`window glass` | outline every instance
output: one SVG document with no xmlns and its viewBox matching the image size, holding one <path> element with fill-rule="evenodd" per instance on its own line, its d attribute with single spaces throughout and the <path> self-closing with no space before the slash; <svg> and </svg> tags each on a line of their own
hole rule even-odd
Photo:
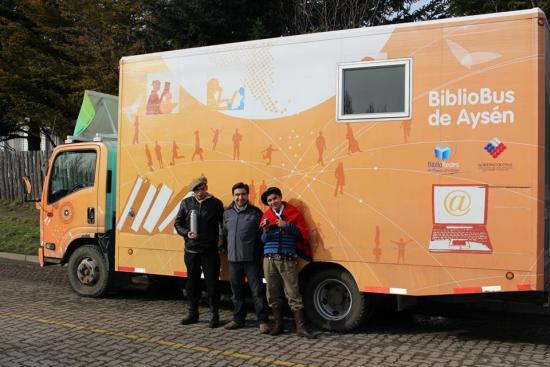
<svg viewBox="0 0 550 367">
<path fill-rule="evenodd" d="M 383 63 L 378 62 L 372 63 L 365 63 L 342 66 L 340 70 L 339 119 L 354 119 L 409 118 L 409 73 L 408 60 L 403 61 Z"/>
<path fill-rule="evenodd" d="M 96 159 L 96 151 L 77 151 L 75 152 L 63 152 L 57 156 L 51 171 L 48 195 L 48 203 L 54 202 L 74 192 L 84 188 L 94 186 Z"/>
</svg>

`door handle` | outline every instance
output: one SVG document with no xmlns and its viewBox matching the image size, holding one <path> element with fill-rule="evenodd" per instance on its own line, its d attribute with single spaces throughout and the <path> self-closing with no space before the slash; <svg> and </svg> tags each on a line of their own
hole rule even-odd
<svg viewBox="0 0 550 367">
<path fill-rule="evenodd" d="M 95 209 L 92 207 L 88 207 L 87 210 L 87 220 L 88 224 L 94 224 L 95 222 Z"/>
</svg>

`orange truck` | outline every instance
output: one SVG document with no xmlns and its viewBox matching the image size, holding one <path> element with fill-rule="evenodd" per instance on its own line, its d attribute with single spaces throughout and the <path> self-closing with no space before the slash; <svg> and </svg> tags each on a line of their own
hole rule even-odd
<svg viewBox="0 0 550 367">
<path fill-rule="evenodd" d="M 396 295 L 401 301 L 421 296 L 507 292 L 545 291 L 545 263 L 548 259 L 546 192 L 548 81 L 548 24 L 542 10 L 531 10 L 294 36 L 126 57 L 120 61 L 120 97 L 97 95 L 84 102 L 72 143 L 57 147 L 51 157 L 40 203 L 41 229 L 40 262 L 67 264 L 73 290 L 84 296 L 101 296 L 116 272 L 186 277 L 182 240 L 173 229 L 174 217 L 191 178 L 207 175 L 210 192 L 229 205 L 233 183 L 243 181 L 251 185 L 250 201 L 260 206 L 260 194 L 268 186 L 280 186 L 285 199 L 299 208 L 308 222 L 314 261 L 300 263 L 307 316 L 318 326 L 331 330 L 351 330 L 372 313 L 374 294 Z M 115 103 L 114 125 L 106 102 Z M 226 277 L 226 262 L 222 262 L 222 277 Z"/>
</svg>

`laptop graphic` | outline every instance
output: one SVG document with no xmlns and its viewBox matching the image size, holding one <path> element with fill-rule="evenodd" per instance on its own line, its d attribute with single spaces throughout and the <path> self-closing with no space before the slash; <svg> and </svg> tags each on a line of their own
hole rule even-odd
<svg viewBox="0 0 550 367">
<path fill-rule="evenodd" d="M 486 229 L 487 219 L 488 185 L 433 185 L 432 189 L 433 209 L 433 228 L 428 251 L 437 252 L 457 252 L 492 253 L 492 246 Z"/>
</svg>

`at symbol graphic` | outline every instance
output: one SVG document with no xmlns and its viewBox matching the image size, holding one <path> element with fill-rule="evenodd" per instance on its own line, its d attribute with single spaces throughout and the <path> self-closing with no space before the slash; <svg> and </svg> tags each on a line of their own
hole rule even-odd
<svg viewBox="0 0 550 367">
<path fill-rule="evenodd" d="M 445 196 L 444 203 L 444 207 L 446 211 L 449 215 L 456 216 L 464 216 L 470 211 L 471 207 L 471 199 L 469 195 L 465 191 L 461 190 L 453 190 Z"/>
</svg>

